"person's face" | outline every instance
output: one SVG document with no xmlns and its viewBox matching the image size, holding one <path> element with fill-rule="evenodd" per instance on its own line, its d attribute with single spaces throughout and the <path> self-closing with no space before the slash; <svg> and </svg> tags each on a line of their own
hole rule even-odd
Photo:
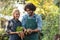
<svg viewBox="0 0 60 40">
<path fill-rule="evenodd" d="M 19 19 L 20 13 L 17 11 L 15 11 L 13 15 L 15 19 Z"/>
<path fill-rule="evenodd" d="M 27 8 L 26 11 L 29 15 L 32 15 L 33 13 L 33 11 Z"/>
</svg>

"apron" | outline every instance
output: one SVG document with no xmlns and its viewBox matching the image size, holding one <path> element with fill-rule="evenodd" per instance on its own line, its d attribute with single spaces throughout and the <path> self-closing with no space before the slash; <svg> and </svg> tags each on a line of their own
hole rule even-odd
<svg viewBox="0 0 60 40">
<path fill-rule="evenodd" d="M 25 24 L 25 28 L 28 29 L 29 29 L 29 28 L 33 30 L 37 28 L 37 26 L 36 17 L 34 15 L 34 18 L 29 17 L 28 16 Z M 24 40 L 38 40 L 38 32 L 36 33 L 32 33 L 28 35 L 25 36 Z"/>
</svg>

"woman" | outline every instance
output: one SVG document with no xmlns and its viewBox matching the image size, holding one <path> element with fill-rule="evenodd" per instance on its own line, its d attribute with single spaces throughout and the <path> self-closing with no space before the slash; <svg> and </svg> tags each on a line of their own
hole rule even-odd
<svg viewBox="0 0 60 40">
<path fill-rule="evenodd" d="M 23 32 L 16 32 L 16 28 L 19 26 L 22 26 L 21 22 L 18 20 L 20 15 L 20 13 L 18 9 L 14 9 L 12 13 L 13 17 L 14 18 L 8 21 L 7 32 L 9 35 L 9 40 L 21 40 L 21 38 L 20 38 L 23 34 Z"/>
</svg>

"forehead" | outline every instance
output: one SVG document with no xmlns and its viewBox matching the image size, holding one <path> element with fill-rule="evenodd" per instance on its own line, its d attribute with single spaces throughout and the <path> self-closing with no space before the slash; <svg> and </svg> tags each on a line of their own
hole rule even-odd
<svg viewBox="0 0 60 40">
<path fill-rule="evenodd" d="M 21 14 L 17 11 L 16 11 L 12 14 Z"/>
<path fill-rule="evenodd" d="M 31 10 L 27 8 L 26 10 L 28 11 Z"/>
<path fill-rule="evenodd" d="M 12 13 L 15 14 L 20 14 L 19 10 L 16 9 L 15 11 L 14 9 Z"/>
<path fill-rule="evenodd" d="M 19 10 L 15 10 L 12 12 L 19 12 Z"/>
</svg>

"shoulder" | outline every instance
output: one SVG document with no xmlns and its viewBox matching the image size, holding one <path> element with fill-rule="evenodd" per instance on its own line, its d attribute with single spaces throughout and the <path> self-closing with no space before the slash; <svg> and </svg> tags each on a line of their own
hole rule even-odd
<svg viewBox="0 0 60 40">
<path fill-rule="evenodd" d="M 42 16 L 37 14 L 36 17 L 37 22 L 38 21 L 42 21 Z"/>
<path fill-rule="evenodd" d="M 25 18 L 29 17 L 28 16 L 28 14 L 26 14 L 22 17 Z"/>
<path fill-rule="evenodd" d="M 41 15 L 35 14 L 36 18 L 41 18 Z"/>
<path fill-rule="evenodd" d="M 8 21 L 9 24 L 13 24 L 13 19 L 9 20 Z"/>
<path fill-rule="evenodd" d="M 10 23 L 12 20 L 12 19 L 7 21 Z"/>
<path fill-rule="evenodd" d="M 10 20 L 8 20 L 8 25 L 11 26 L 13 25 L 12 19 Z"/>
</svg>

